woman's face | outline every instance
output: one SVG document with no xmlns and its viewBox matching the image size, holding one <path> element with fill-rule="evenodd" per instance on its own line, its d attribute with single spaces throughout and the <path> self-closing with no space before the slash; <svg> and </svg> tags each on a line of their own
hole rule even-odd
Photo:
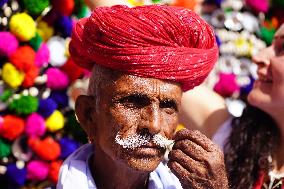
<svg viewBox="0 0 284 189">
<path fill-rule="evenodd" d="M 261 109 L 271 115 L 276 114 L 282 112 L 283 115 L 284 109 L 284 23 L 278 30 L 275 35 L 272 45 L 269 47 L 264 49 L 260 52 L 253 58 L 253 62 L 257 64 L 258 68 L 257 73 L 259 78 L 255 81 L 253 89 L 250 93 L 248 97 L 249 103 Z"/>
</svg>

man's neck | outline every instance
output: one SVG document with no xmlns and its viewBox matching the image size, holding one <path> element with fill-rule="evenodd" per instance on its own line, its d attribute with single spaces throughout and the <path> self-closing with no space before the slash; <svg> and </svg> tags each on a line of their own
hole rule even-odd
<svg viewBox="0 0 284 189">
<path fill-rule="evenodd" d="M 127 167 L 123 164 L 119 162 L 115 162 L 99 148 L 97 147 L 96 146 L 94 155 L 90 160 L 90 162 L 89 162 L 92 174 L 93 177 L 97 187 L 100 189 L 135 189 L 143 189 L 147 188 L 147 182 L 149 177 L 149 173 L 135 171 Z"/>
</svg>

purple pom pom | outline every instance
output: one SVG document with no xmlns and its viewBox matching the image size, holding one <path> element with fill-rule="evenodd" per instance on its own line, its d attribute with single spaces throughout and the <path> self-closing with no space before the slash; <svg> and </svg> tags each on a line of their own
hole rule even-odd
<svg viewBox="0 0 284 189">
<path fill-rule="evenodd" d="M 14 188 L 17 188 L 23 186 L 25 184 L 27 171 L 25 168 L 20 169 L 15 165 L 17 164 L 8 164 L 7 166 L 7 170 L 5 175 L 9 184 L 9 185 L 18 186 Z"/>
<path fill-rule="evenodd" d="M 57 103 L 59 107 L 63 108 L 68 106 L 69 100 L 68 96 L 67 95 L 66 91 L 52 91 L 50 95 L 50 99 L 51 98 Z"/>
<path fill-rule="evenodd" d="M 52 99 L 50 98 L 46 98 L 48 99 L 41 99 L 39 102 L 39 104 L 38 113 L 44 117 L 45 118 L 49 117 L 57 108 L 58 106 L 56 102 Z"/>
<path fill-rule="evenodd" d="M 44 134 L 46 130 L 45 122 L 44 118 L 40 116 L 40 115 L 36 113 L 32 113 L 27 119 L 25 129 L 25 131 L 27 135 L 33 137 L 40 136 L 44 135 Z"/>
<path fill-rule="evenodd" d="M 29 162 L 27 166 L 27 179 L 37 181 L 41 181 L 46 179 L 48 175 L 49 169 L 49 164 L 42 161 L 36 160 Z"/>
<path fill-rule="evenodd" d="M 71 18 L 68 16 L 61 16 L 57 21 L 57 25 L 58 29 L 62 34 L 62 35 L 64 38 L 69 37 L 71 36 L 72 30 L 72 26 L 73 22 Z"/>
<path fill-rule="evenodd" d="M 0 7 L 1 7 L 7 2 L 9 1 L 7 0 L 0 0 Z"/>
<path fill-rule="evenodd" d="M 79 148 L 80 144 L 76 141 L 68 138 L 66 137 L 61 139 L 60 138 L 59 144 L 60 142 L 61 149 L 61 153 L 60 157 L 63 159 L 65 159 L 67 157 L 78 148 Z"/>
<path fill-rule="evenodd" d="M 9 32 L 0 32 L 0 42 L 1 40 L 0 47 L 0 57 L 3 56 L 8 56 L 12 54 L 14 52 L 15 52 L 19 45 L 18 41 L 14 35 L 13 35 Z"/>
</svg>

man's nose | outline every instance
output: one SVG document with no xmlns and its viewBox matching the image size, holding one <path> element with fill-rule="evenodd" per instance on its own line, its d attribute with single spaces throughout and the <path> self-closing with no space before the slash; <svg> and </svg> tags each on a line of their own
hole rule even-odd
<svg viewBox="0 0 284 189">
<path fill-rule="evenodd" d="M 146 107 L 144 111 L 143 112 L 144 123 L 142 124 L 140 124 L 139 129 L 142 130 L 148 130 L 149 133 L 154 134 L 160 133 L 161 129 L 161 114 L 160 109 L 158 104 L 153 104 L 150 106 Z"/>
</svg>

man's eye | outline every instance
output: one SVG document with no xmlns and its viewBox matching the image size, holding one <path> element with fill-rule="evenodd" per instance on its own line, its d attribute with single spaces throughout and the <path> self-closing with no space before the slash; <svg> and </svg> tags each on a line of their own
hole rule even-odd
<svg viewBox="0 0 284 189">
<path fill-rule="evenodd" d="M 122 98 L 122 99 L 119 100 L 119 102 L 127 107 L 134 108 L 142 108 L 150 104 L 150 99 L 146 96 L 138 94 L 133 94 L 135 95 L 130 95 Z"/>
<path fill-rule="evenodd" d="M 176 102 L 173 100 L 165 100 L 161 102 L 160 103 L 160 108 L 168 108 L 172 109 L 176 111 L 178 111 L 178 108 Z"/>
</svg>

